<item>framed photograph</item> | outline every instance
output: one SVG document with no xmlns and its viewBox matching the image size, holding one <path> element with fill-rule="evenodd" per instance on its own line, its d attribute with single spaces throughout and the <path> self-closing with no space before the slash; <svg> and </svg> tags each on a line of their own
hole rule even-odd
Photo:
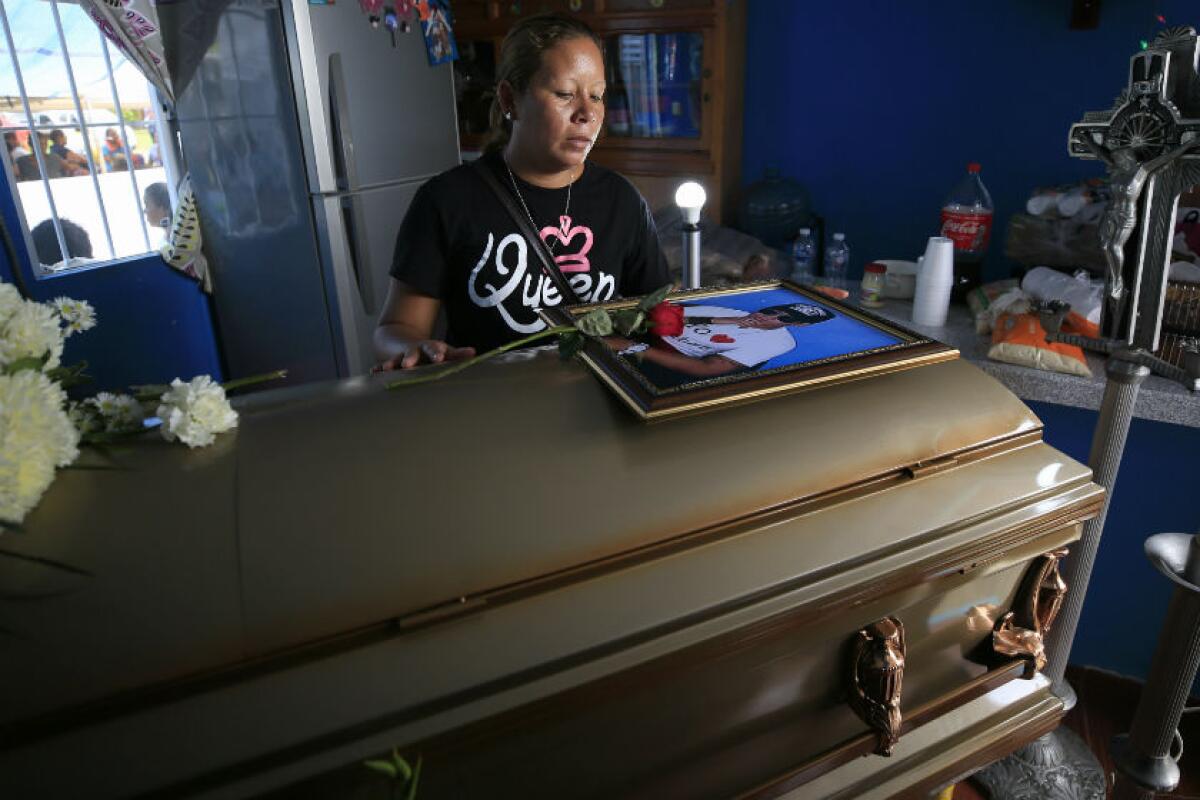
<svg viewBox="0 0 1200 800">
<path fill-rule="evenodd" d="M 793 283 L 779 280 L 729 287 L 672 293 L 666 301 L 673 308 L 663 310 L 672 323 L 656 328 L 673 335 L 646 334 L 631 340 L 617 334 L 588 342 L 581 355 L 602 380 L 643 420 L 657 420 L 814 388 L 957 358 L 958 351 L 893 323 Z M 550 324 L 568 324 L 597 308 L 613 311 L 636 306 L 637 298 L 601 304 L 549 308 L 542 312 Z"/>
</svg>

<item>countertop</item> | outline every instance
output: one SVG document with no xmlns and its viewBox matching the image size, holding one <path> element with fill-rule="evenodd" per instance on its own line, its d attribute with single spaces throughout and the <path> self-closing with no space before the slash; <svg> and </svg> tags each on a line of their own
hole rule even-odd
<svg viewBox="0 0 1200 800">
<path fill-rule="evenodd" d="M 1105 385 L 1104 357 L 1087 353 L 1092 378 L 1086 378 L 992 361 L 986 357 L 991 344 L 990 335 L 977 335 L 969 308 L 952 304 L 946 326 L 934 327 L 918 325 L 911 321 L 911 301 L 887 300 L 883 308 L 867 310 L 958 349 L 962 356 L 1005 384 L 1009 389 L 1023 399 L 1094 410 L 1099 409 Z M 1193 427 L 1200 427 L 1200 394 L 1191 392 L 1180 385 L 1152 374 L 1141 387 L 1135 409 L 1135 417 Z"/>
</svg>

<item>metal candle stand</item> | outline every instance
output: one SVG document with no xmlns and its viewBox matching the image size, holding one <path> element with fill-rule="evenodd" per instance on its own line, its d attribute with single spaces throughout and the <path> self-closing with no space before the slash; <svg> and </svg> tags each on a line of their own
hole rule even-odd
<svg viewBox="0 0 1200 800">
<path fill-rule="evenodd" d="M 1176 586 L 1164 622 L 1147 681 L 1138 705 L 1130 733 L 1120 735 L 1113 740 L 1111 751 L 1119 771 L 1114 793 L 1115 800 L 1150 800 L 1156 792 L 1171 791 L 1179 785 L 1180 773 L 1177 761 L 1182 752 L 1172 757 L 1173 742 L 1179 737 L 1177 728 L 1193 681 L 1200 665 L 1200 537 L 1179 533 L 1161 533 L 1146 539 L 1145 552 L 1152 564 Z"/>
<path fill-rule="evenodd" d="M 693 289 L 700 288 L 701 282 L 701 229 L 698 223 L 689 223 L 685 222 L 682 227 L 683 245 L 683 276 L 685 289 Z"/>
<path fill-rule="evenodd" d="M 1068 710 L 1076 703 L 1075 695 L 1064 676 L 1140 388 L 1151 371 L 1196 390 L 1200 388 L 1200 348 L 1187 349 L 1182 367 L 1176 367 L 1151 354 L 1158 347 L 1177 199 L 1183 190 L 1200 182 L 1200 85 L 1196 30 L 1187 27 L 1164 30 L 1145 51 L 1132 57 L 1129 83 L 1110 111 L 1089 113 L 1069 131 L 1068 150 L 1072 156 L 1104 160 L 1109 168 L 1114 197 L 1100 222 L 1100 236 L 1109 268 L 1104 339 L 1094 339 L 1060 332 L 1066 306 L 1047 309 L 1043 321 L 1049 339 L 1108 354 L 1107 381 L 1089 458 L 1095 481 L 1106 488 L 1106 500 L 1099 514 L 1087 522 L 1062 574 L 1070 590 L 1045 646 L 1050 658 L 1045 673 Z M 1167 616 L 1162 637 L 1129 738 L 1116 740 L 1114 756 L 1123 776 L 1116 785 L 1123 797 L 1145 797 L 1147 791 L 1173 789 L 1179 775 L 1169 752 L 1186 695 L 1200 659 L 1200 601 L 1196 579 L 1200 566 L 1179 556 L 1176 534 L 1160 534 L 1147 541 L 1147 550 L 1158 567 L 1180 586 Z M 1097 761 L 1078 737 L 1062 727 L 972 777 L 991 798 L 1094 798 L 1104 800 L 1107 783 Z"/>
<path fill-rule="evenodd" d="M 700 255 L 701 243 L 700 212 L 706 201 L 706 192 L 700 184 L 693 181 L 687 181 L 678 187 L 675 194 L 675 201 L 680 210 L 682 217 L 683 254 L 682 277 L 685 289 L 698 289 L 701 284 L 701 259 Z"/>
</svg>

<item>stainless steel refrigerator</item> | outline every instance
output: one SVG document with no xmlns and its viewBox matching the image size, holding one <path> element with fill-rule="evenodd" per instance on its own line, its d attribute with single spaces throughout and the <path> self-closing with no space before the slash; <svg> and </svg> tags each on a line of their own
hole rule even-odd
<svg viewBox="0 0 1200 800">
<path fill-rule="evenodd" d="M 291 383 L 364 373 L 372 366 L 371 335 L 390 280 L 388 272 L 398 228 L 417 188 L 430 177 L 459 163 L 452 65 L 430 66 L 419 24 L 406 34 L 372 26 L 355 1 L 317 4 L 304 0 L 235 0 L 231 2 L 159 4 L 165 36 L 194 58 L 184 66 L 176 109 L 181 148 L 192 178 L 214 281 L 214 319 L 228 378 L 287 368 Z"/>
</svg>

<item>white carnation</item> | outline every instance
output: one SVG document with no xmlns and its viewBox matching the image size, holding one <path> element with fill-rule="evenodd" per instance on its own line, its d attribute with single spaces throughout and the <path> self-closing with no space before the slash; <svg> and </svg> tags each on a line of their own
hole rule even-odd
<svg viewBox="0 0 1200 800">
<path fill-rule="evenodd" d="M 0 520 L 19 524 L 40 499 L 53 480 L 55 468 L 68 465 L 77 458 L 79 435 L 64 409 L 66 397 L 62 389 L 43 374 L 32 370 L 24 370 L 16 374 L 0 376 Z"/>
<path fill-rule="evenodd" d="M 12 314 L 25 302 L 15 287 L 10 284 L 0 284 L 0 325 L 3 325 Z"/>
<path fill-rule="evenodd" d="M 96 316 L 93 307 L 85 301 L 60 296 L 53 301 L 53 305 L 61 317 L 67 336 L 93 328 L 96 324 Z"/>
<path fill-rule="evenodd" d="M 224 389 L 207 375 L 201 375 L 186 383 L 177 378 L 172 382 L 171 386 L 162 396 L 156 412 L 162 423 L 162 434 L 167 441 L 179 440 L 191 447 L 207 446 L 213 442 L 216 434 L 236 427 L 238 417 L 226 398 Z"/>
<path fill-rule="evenodd" d="M 19 359 L 30 357 L 35 358 L 47 358 L 44 369 L 52 369 L 60 365 L 64 341 L 64 335 L 57 312 L 48 305 L 23 300 L 10 314 L 0 336 L 0 366 L 5 366 Z"/>
</svg>

